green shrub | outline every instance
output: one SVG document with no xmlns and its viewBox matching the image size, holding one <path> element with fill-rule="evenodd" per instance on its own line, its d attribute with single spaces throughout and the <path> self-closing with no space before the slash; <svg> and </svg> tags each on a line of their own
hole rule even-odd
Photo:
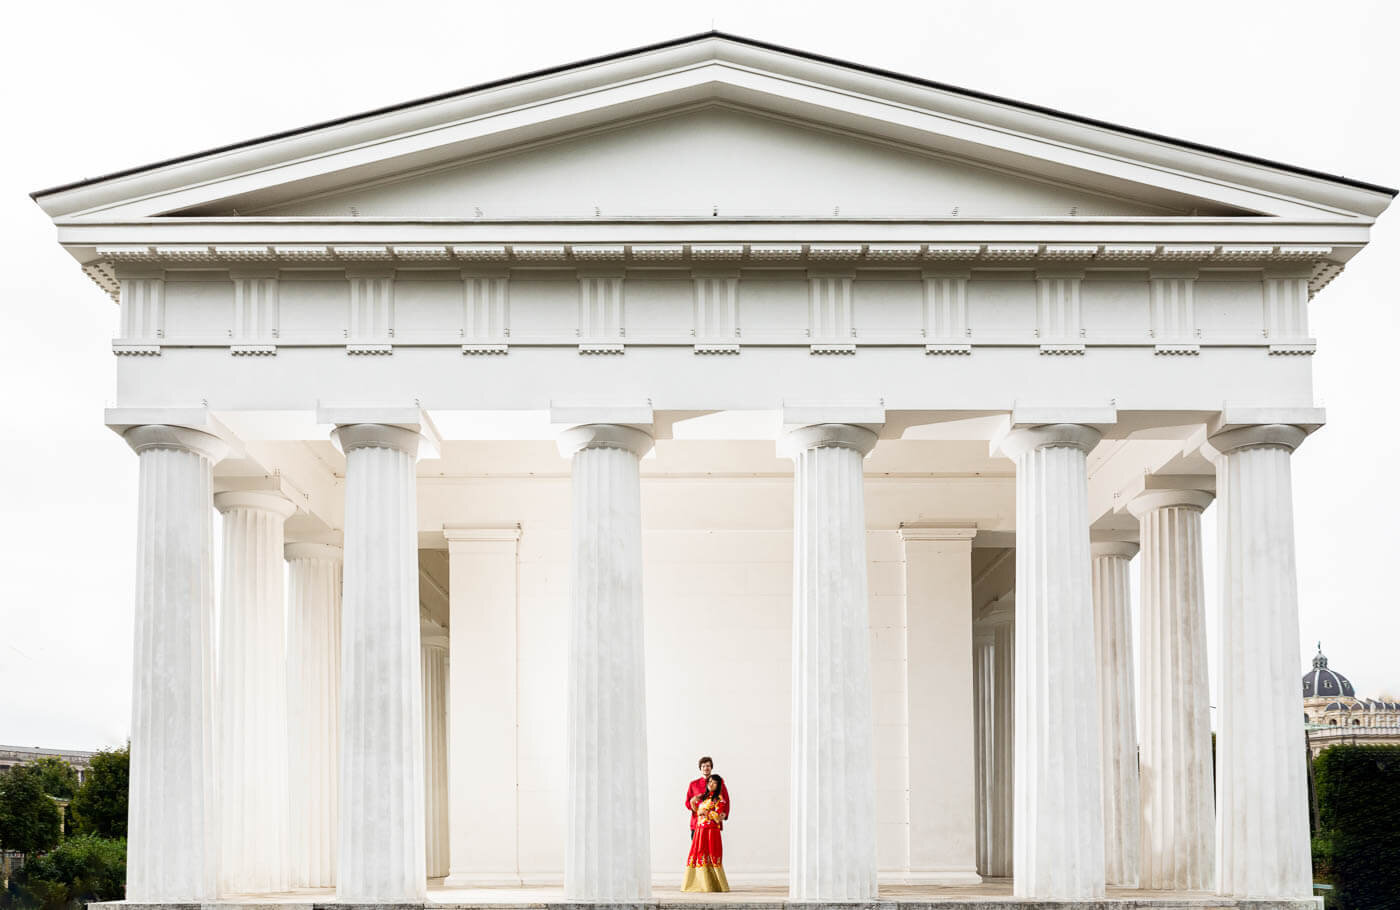
<svg viewBox="0 0 1400 910">
<path fill-rule="evenodd" d="M 15 908 L 38 908 L 45 910 L 76 910 L 90 901 L 122 900 L 125 892 L 126 844 L 125 839 L 111 839 L 90 835 L 82 835 L 68 840 L 50 852 L 30 859 L 12 878 L 6 898 L 7 906 Z"/>
<path fill-rule="evenodd" d="M 1321 853 L 1335 888 L 1335 901 L 1328 904 L 1338 910 L 1400 910 L 1400 746 L 1337 745 L 1323 750 L 1315 761 L 1320 827 L 1319 837 L 1325 844 Z"/>
<path fill-rule="evenodd" d="M 69 804 L 69 812 L 73 816 L 74 828 L 80 833 L 97 835 L 109 838 L 124 838 L 127 833 L 129 762 L 129 746 L 117 749 L 99 751 L 91 759 L 87 779 L 77 790 Z"/>
</svg>

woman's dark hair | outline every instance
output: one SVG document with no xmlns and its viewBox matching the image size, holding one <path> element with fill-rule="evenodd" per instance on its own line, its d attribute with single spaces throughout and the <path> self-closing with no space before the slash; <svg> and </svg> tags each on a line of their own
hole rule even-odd
<svg viewBox="0 0 1400 910">
<path fill-rule="evenodd" d="M 709 794 L 709 781 L 714 781 L 716 785 L 714 792 L 717 798 L 722 795 L 724 784 L 723 778 L 718 774 L 711 774 L 707 779 L 705 790 L 701 794 L 701 798 L 702 802 Z"/>
</svg>

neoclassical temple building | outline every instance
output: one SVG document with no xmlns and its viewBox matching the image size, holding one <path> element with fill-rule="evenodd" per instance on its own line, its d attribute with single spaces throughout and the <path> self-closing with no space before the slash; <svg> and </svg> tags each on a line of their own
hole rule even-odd
<svg viewBox="0 0 1400 910">
<path fill-rule="evenodd" d="M 104 420 L 131 445 L 139 481 L 128 900 L 159 904 L 332 887 L 343 902 L 472 902 L 487 887 L 557 888 L 568 901 L 642 902 L 679 883 L 688 846 L 682 795 L 700 754 L 714 755 L 734 799 L 723 837 L 731 883 L 813 902 L 970 893 L 1039 900 L 1103 897 L 1135 905 L 1217 892 L 1222 906 L 1311 907 L 1289 457 L 1325 420 L 1313 399 L 1308 305 L 1363 247 L 1395 191 L 719 33 L 708 33 L 399 105 L 35 193 L 66 251 L 118 305 L 115 402 Z M 1200 521 L 1212 500 L 1219 523 L 1219 616 L 1204 613 Z M 1212 787 L 1205 623 L 1219 623 L 1219 773 Z M 1134 554 L 1141 571 L 1140 664 L 1132 666 L 1128 572 Z"/>
</svg>

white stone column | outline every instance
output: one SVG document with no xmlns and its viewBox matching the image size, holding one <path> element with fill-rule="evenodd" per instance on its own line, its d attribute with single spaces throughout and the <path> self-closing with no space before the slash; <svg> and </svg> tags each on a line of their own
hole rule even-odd
<svg viewBox="0 0 1400 910">
<path fill-rule="evenodd" d="M 448 873 L 449 861 L 447 725 L 449 661 L 447 630 L 426 619 L 421 624 L 421 651 L 424 724 L 425 790 L 425 833 L 426 873 L 429 878 L 445 877 Z"/>
<path fill-rule="evenodd" d="M 1310 845 L 1304 756 L 1305 734 L 1299 719 L 1298 670 L 1300 660 L 1290 456 L 1306 435 L 1302 429 L 1285 425 L 1260 425 L 1228 430 L 1210 437 L 1208 445 L 1216 454 L 1218 500 L 1220 611 L 1217 735 L 1217 808 L 1218 890 L 1225 896 L 1287 898 L 1308 896 L 1311 891 Z"/>
<path fill-rule="evenodd" d="M 1015 732 L 1016 709 L 1015 612 L 1014 595 L 1003 595 L 982 613 L 981 620 L 992 634 L 992 725 L 988 815 L 989 819 L 987 876 L 1003 878 L 1013 876 L 1015 800 Z"/>
<path fill-rule="evenodd" d="M 905 554 L 907 637 L 907 699 L 909 786 L 908 877 L 911 883 L 979 884 L 977 869 L 977 757 L 974 701 L 971 548 L 975 527 L 906 526 L 900 529 Z"/>
<path fill-rule="evenodd" d="M 289 753 L 290 861 L 292 887 L 330 887 L 336 884 L 341 616 L 343 550 L 340 546 L 307 542 L 291 542 L 283 547 L 288 566 L 288 607 L 287 664 Z"/>
<path fill-rule="evenodd" d="M 1100 759 L 1103 776 L 1103 812 L 1106 883 L 1129 888 L 1138 888 L 1140 860 L 1140 831 L 1141 825 L 1131 623 L 1129 563 L 1140 547 L 1129 541 L 1106 541 L 1091 543 L 1096 665 L 1098 670 L 1099 702 Z"/>
<path fill-rule="evenodd" d="M 1201 531 L 1201 513 L 1214 497 L 1210 492 L 1187 489 L 1152 489 L 1138 495 L 1127 506 L 1140 521 L 1141 556 L 1140 661 L 1140 753 L 1142 832 L 1141 888 L 1155 890 L 1210 890 L 1215 884 L 1215 792 L 1212 760 Z"/>
<path fill-rule="evenodd" d="M 1002 450 L 1017 462 L 1017 521 L 1014 894 L 1018 897 L 1049 899 L 1095 898 L 1104 896 L 1104 838 L 1099 754 L 1097 676 L 1091 655 L 1094 632 L 1087 508 L 1086 456 L 1101 436 L 1096 429 L 1078 424 L 1055 424 L 1011 430 L 1002 443 Z"/>
<path fill-rule="evenodd" d="M 197 902 L 216 898 L 219 839 L 214 764 L 214 609 L 212 532 L 212 466 L 227 453 L 227 445 L 213 435 L 183 427 L 150 425 L 128 428 L 123 437 L 139 457 L 132 723 L 130 758 L 126 899 L 145 902 Z"/>
<path fill-rule="evenodd" d="M 973 638 L 973 676 L 976 808 L 976 856 L 977 870 L 980 876 L 990 876 L 992 830 L 991 825 L 993 765 L 994 697 L 994 632 L 988 625 L 979 622 L 974 625 Z"/>
<path fill-rule="evenodd" d="M 559 439 L 560 452 L 572 460 L 572 593 L 568 701 L 569 820 L 565 856 L 565 899 L 618 902 L 647 899 L 651 892 L 648 794 L 639 458 L 653 446 L 652 437 L 635 428 L 609 424 L 591 424 L 564 430 Z"/>
<path fill-rule="evenodd" d="M 344 598 L 342 615 L 340 793 L 337 881 L 337 899 L 347 902 L 422 901 L 426 893 L 423 724 L 419 634 L 415 458 L 420 436 L 404 427 L 367 423 L 339 425 L 333 433 L 346 458 Z"/>
<path fill-rule="evenodd" d="M 448 748 L 450 781 L 490 780 L 492 787 L 476 788 L 462 786 L 449 788 L 450 887 L 520 885 L 518 853 L 519 805 L 517 750 L 517 551 L 521 528 L 448 525 L 443 528 L 449 548 L 450 647 L 472 659 L 450 661 Z M 480 825 L 480 818 L 491 818 L 491 826 Z"/>
<path fill-rule="evenodd" d="M 862 459 L 877 442 L 875 432 L 847 424 L 825 424 L 792 430 L 783 441 L 795 464 L 794 521 L 793 706 L 789 885 L 792 901 L 861 901 L 874 899 L 878 892 L 874 795 L 873 727 Z"/>
<path fill-rule="evenodd" d="M 290 888 L 288 774 L 284 523 L 296 506 L 278 491 L 240 491 L 215 494 L 214 505 L 223 514 L 221 599 L 219 611 L 218 668 L 219 709 L 216 726 L 219 754 L 221 856 L 220 889 L 222 893 L 263 893 L 284 891 Z"/>
</svg>

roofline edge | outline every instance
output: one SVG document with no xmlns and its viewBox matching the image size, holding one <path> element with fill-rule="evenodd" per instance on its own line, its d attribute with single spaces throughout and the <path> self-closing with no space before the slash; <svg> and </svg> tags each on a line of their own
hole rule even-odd
<svg viewBox="0 0 1400 910">
<path fill-rule="evenodd" d="M 1036 113 L 1251 164 L 1393 197 L 1397 197 L 1400 190 L 1369 182 L 1122 125 L 1061 110 L 837 58 L 717 30 L 711 30 L 548 67 L 281 131 L 38 190 L 27 194 L 33 200 L 63 192 L 290 137 L 515 83 L 712 38 L 718 38 L 815 62 L 836 66 Z"/>
</svg>

